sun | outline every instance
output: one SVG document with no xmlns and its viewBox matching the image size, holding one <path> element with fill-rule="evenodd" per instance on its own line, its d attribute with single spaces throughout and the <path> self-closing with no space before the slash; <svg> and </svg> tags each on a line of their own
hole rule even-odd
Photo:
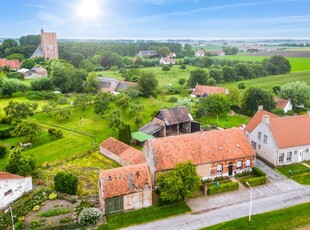
<svg viewBox="0 0 310 230">
<path fill-rule="evenodd" d="M 99 12 L 99 4 L 97 0 L 82 0 L 78 6 L 77 5 L 77 9 L 79 16 L 80 16 L 85 19 L 94 19 L 98 16 Z"/>
</svg>

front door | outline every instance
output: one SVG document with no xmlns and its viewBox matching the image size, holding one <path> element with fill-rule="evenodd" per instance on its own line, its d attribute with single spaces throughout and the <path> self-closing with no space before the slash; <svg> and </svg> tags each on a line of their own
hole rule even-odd
<svg viewBox="0 0 310 230">
<path fill-rule="evenodd" d="M 302 162 L 303 160 L 304 151 L 302 150 L 300 150 L 299 153 L 298 158 L 298 162 Z"/>
<path fill-rule="evenodd" d="M 233 174 L 233 164 L 231 161 L 229 164 L 229 176 L 232 176 Z"/>
</svg>

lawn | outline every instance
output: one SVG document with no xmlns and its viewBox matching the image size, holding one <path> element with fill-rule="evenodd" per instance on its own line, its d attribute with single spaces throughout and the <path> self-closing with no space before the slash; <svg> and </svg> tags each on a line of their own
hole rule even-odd
<svg viewBox="0 0 310 230">
<path fill-rule="evenodd" d="M 182 202 L 177 204 L 166 206 L 154 206 L 134 211 L 118 214 L 107 216 L 107 224 L 102 225 L 98 228 L 101 230 L 110 229 L 108 230 L 115 229 L 123 228 L 129 226 L 143 223 L 166 218 L 177 215 L 185 213 L 190 211 L 190 209 L 185 202 Z"/>
<path fill-rule="evenodd" d="M 288 208 L 278 210 L 252 216 L 251 222 L 248 221 L 248 217 L 245 217 L 226 222 L 215 225 L 208 227 L 202 229 L 207 230 L 221 230 L 228 229 L 232 230 L 246 229 L 260 230 L 271 229 L 275 230 L 279 229 L 283 230 L 296 229 L 300 228 L 305 229 L 309 229 L 310 225 L 310 217 L 309 213 L 310 207 L 310 203 L 306 203 Z"/>
<path fill-rule="evenodd" d="M 289 172 L 291 169 L 292 173 L 292 177 L 291 175 L 290 178 L 297 182 L 301 184 L 308 185 L 310 185 L 310 171 L 308 170 L 306 173 L 306 171 L 294 174 L 294 171 L 305 170 L 309 169 L 308 167 L 305 166 L 301 164 L 291 164 L 293 165 L 289 165 L 276 168 L 283 174 L 287 176 L 289 176 Z"/>
<path fill-rule="evenodd" d="M 310 70 L 310 58 L 291 57 L 287 57 L 291 65 L 291 72 L 295 72 L 307 70 Z M 271 57 L 255 56 L 248 56 L 244 55 L 240 55 L 219 56 L 213 58 L 221 59 L 232 60 L 249 61 L 260 62 L 265 59 Z"/>
<path fill-rule="evenodd" d="M 269 76 L 253 79 L 245 80 L 241 81 L 246 84 L 247 87 L 253 86 L 251 87 L 256 87 L 267 90 L 272 91 L 273 86 L 281 86 L 285 84 L 285 83 L 297 81 L 303 81 L 310 85 L 310 71 L 303 71 L 299 72 L 280 75 Z M 232 86 L 237 87 L 240 82 L 232 82 L 224 84 L 221 86 L 228 87 Z"/>
<path fill-rule="evenodd" d="M 206 124 L 211 124 L 216 125 L 222 128 L 227 128 L 238 127 L 242 124 L 247 124 L 250 118 L 246 116 L 242 115 L 238 115 L 236 114 L 232 116 L 230 115 L 219 115 L 219 120 L 218 124 L 217 121 L 216 116 L 205 116 L 201 118 L 197 119 L 200 123 L 201 121 L 201 125 Z"/>
<path fill-rule="evenodd" d="M 68 172 L 72 173 L 77 176 L 79 180 L 78 185 L 78 194 L 85 196 L 98 194 L 98 177 L 100 170 L 110 169 L 112 168 L 119 167 L 119 165 L 113 161 L 107 158 L 101 154 L 97 151 L 96 152 L 90 153 L 72 160 L 68 161 L 64 164 L 63 163 L 56 165 L 52 167 L 43 167 L 39 169 L 39 175 L 40 179 L 42 179 L 44 184 L 48 183 L 48 185 L 53 187 L 53 181 L 52 179 L 57 172 Z M 49 182 L 46 180 L 49 178 Z"/>
</svg>

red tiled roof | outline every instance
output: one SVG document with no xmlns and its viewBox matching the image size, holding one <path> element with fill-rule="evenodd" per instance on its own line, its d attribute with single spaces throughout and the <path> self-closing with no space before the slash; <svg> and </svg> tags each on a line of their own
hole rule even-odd
<svg viewBox="0 0 310 230">
<path fill-rule="evenodd" d="M 0 67 L 8 66 L 12 69 L 20 69 L 20 67 L 21 63 L 17 60 L 10 60 L 4 59 L 0 59 Z"/>
<path fill-rule="evenodd" d="M 138 150 L 118 140 L 111 137 L 110 137 L 102 143 L 101 144 L 100 146 L 105 149 L 113 153 L 123 159 L 132 164 L 137 164 L 146 162 L 146 161 L 141 151 Z"/>
<path fill-rule="evenodd" d="M 99 179 L 101 180 L 101 189 L 103 189 L 104 194 L 104 198 L 109 198 L 113 197 L 132 193 L 140 191 L 146 185 L 151 187 L 151 181 L 147 163 L 141 163 L 143 164 L 138 164 L 126 166 L 118 168 L 100 171 L 99 175 Z"/>
<path fill-rule="evenodd" d="M 287 104 L 288 104 L 289 100 L 278 98 L 273 99 L 275 100 L 277 104 L 276 103 L 276 108 L 279 108 L 284 109 Z"/>
<path fill-rule="evenodd" d="M 225 90 L 227 89 L 221 87 L 213 86 L 196 85 L 195 89 L 193 90 L 192 94 L 198 96 L 202 96 L 206 94 L 210 95 L 213 94 L 225 94 Z"/>
<path fill-rule="evenodd" d="M 0 180 L 15 179 L 21 179 L 26 178 L 18 175 L 17 175 L 6 172 L 1 172 L 0 170 Z"/>
<path fill-rule="evenodd" d="M 271 118 L 269 126 L 277 145 L 280 149 L 289 147 L 306 145 L 310 145 L 310 119 L 309 115 L 302 115 L 298 116 L 293 116 L 281 117 Z"/>
<path fill-rule="evenodd" d="M 199 132 L 191 134 L 186 134 L 179 136 L 172 136 L 161 138 L 156 138 L 148 140 L 147 142 L 151 142 L 152 144 L 147 143 L 147 146 L 152 146 L 154 153 L 157 171 L 172 169 L 177 164 L 189 160 L 191 160 L 195 165 L 228 160 L 246 157 L 252 157 L 256 155 L 245 135 L 243 131 L 239 128 L 232 128 L 234 129 L 216 130 L 204 132 Z"/>
<path fill-rule="evenodd" d="M 255 113 L 255 114 L 250 120 L 246 126 L 245 130 L 249 132 L 251 132 L 261 123 L 263 115 L 268 115 L 271 117 L 269 118 L 280 117 L 277 115 L 264 110 L 261 110 Z"/>
</svg>

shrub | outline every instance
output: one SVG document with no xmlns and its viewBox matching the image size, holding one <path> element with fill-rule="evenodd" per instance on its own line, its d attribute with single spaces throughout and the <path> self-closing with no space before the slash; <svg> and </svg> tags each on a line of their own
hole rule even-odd
<svg viewBox="0 0 310 230">
<path fill-rule="evenodd" d="M 246 183 L 247 181 L 250 185 L 251 186 L 255 186 L 263 184 L 265 184 L 267 180 L 267 176 L 261 176 L 259 177 L 245 178 L 241 178 L 240 180 L 242 184 L 246 187 L 248 187 L 247 183 Z"/>
<path fill-rule="evenodd" d="M 81 212 L 83 210 L 87 208 L 90 208 L 91 206 L 91 204 L 86 200 L 82 200 L 79 205 L 76 206 L 75 211 L 78 216 Z"/>
<path fill-rule="evenodd" d="M 0 146 L 0 158 L 3 158 L 5 156 L 6 152 L 6 148 L 4 146 Z"/>
<path fill-rule="evenodd" d="M 25 229 L 25 224 L 22 222 L 17 222 L 14 227 L 15 227 L 15 230 L 21 230 Z"/>
<path fill-rule="evenodd" d="M 55 189 L 56 191 L 66 193 L 71 195 L 75 195 L 77 191 L 78 182 L 78 178 L 74 175 L 70 173 L 58 172 L 54 178 Z"/>
<path fill-rule="evenodd" d="M 72 211 L 71 209 L 67 208 L 68 209 L 61 208 L 57 208 L 55 209 L 51 209 L 45 212 L 40 213 L 39 216 L 42 217 L 49 217 L 56 216 L 64 214 L 71 213 Z"/>
<path fill-rule="evenodd" d="M 238 178 L 242 177 L 249 176 L 253 174 L 251 171 L 246 171 L 244 172 L 235 174 L 235 177 L 240 177 Z"/>
<path fill-rule="evenodd" d="M 54 128 L 49 128 L 48 131 L 49 134 L 54 136 L 58 139 L 62 138 L 63 136 L 63 132 L 61 130 L 57 130 Z"/>
<path fill-rule="evenodd" d="M 53 85 L 51 79 L 48 77 L 41 77 L 43 78 L 39 78 L 31 80 L 31 90 L 34 91 L 51 90 L 53 89 Z"/>
<path fill-rule="evenodd" d="M 167 102 L 176 103 L 178 99 L 175 97 L 171 97 L 167 100 L 169 101 Z"/>
<path fill-rule="evenodd" d="M 14 127 L 8 127 L 10 128 L 1 129 L 0 132 L 0 139 L 8 138 L 11 137 L 11 133 L 14 129 Z M 7 124 L 7 122 L 10 124 L 12 121 L 12 119 L 9 119 L 7 116 L 7 118 L 3 118 L 2 122 Z M 7 121 L 6 121 L 7 119 L 9 120 Z"/>
<path fill-rule="evenodd" d="M 95 208 L 89 208 L 82 210 L 78 218 L 78 223 L 82 226 L 87 226 L 93 224 L 93 225 L 97 223 L 97 222 L 101 216 L 101 211 L 99 209 Z"/>
<path fill-rule="evenodd" d="M 69 217 L 64 217 L 66 218 L 62 218 L 60 221 L 61 224 L 68 223 L 69 223 L 73 220 Z"/>
<path fill-rule="evenodd" d="M 21 217 L 19 217 L 18 220 L 19 222 L 23 222 L 25 219 L 25 217 L 23 216 Z"/>
<path fill-rule="evenodd" d="M 258 168 L 257 167 L 253 167 L 252 170 L 253 174 L 259 177 L 260 176 L 266 176 L 266 174 Z"/>
<path fill-rule="evenodd" d="M 41 208 L 39 207 L 41 206 L 38 205 L 34 206 L 32 210 L 35 211 L 37 211 Z"/>
<path fill-rule="evenodd" d="M 57 194 L 53 193 L 49 195 L 49 199 L 51 200 L 55 200 L 57 198 Z"/>
<path fill-rule="evenodd" d="M 219 193 L 233 190 L 237 190 L 239 187 L 239 183 L 237 182 L 227 182 L 229 183 L 225 183 L 218 185 L 220 186 L 212 185 L 208 186 L 207 194 L 210 195 Z"/>
<path fill-rule="evenodd" d="M 31 222 L 30 225 L 31 228 L 34 229 L 40 226 L 40 222 L 37 220 L 35 220 Z"/>
</svg>

